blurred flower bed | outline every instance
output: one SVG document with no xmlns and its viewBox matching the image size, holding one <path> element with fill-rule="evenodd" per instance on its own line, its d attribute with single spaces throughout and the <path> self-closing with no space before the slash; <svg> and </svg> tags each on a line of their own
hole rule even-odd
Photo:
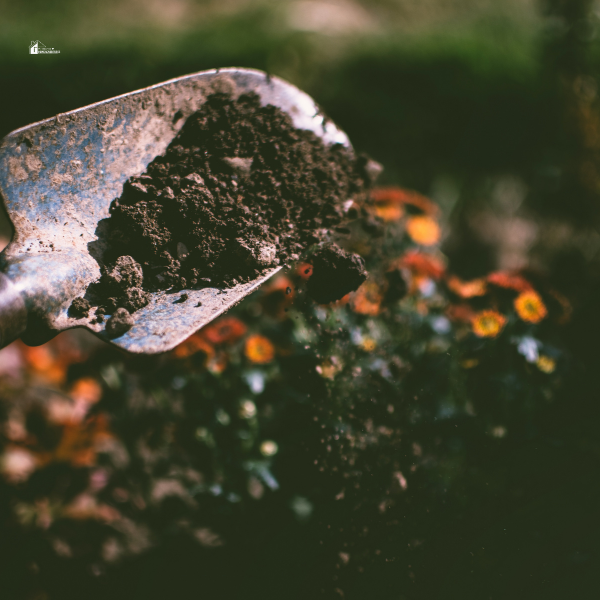
<svg viewBox="0 0 600 600">
<path fill-rule="evenodd" d="M 477 478 L 497 446 L 534 433 L 531 417 L 554 401 L 572 367 L 562 333 L 572 314 L 569 300 L 535 273 L 496 271 L 468 282 L 449 272 L 440 244 L 444 229 L 437 204 L 417 192 L 391 187 L 376 189 L 366 205 L 350 207 L 348 225 L 336 235 L 338 244 L 365 257 L 370 277 L 357 291 L 328 306 L 313 303 L 304 292 L 312 271 L 310 258 L 277 276 L 240 305 L 164 356 L 128 356 L 84 335 L 65 333 L 39 348 L 15 343 L 0 352 L 1 448 L 0 516 L 3 529 L 2 553 L 9 553 L 14 543 L 14 570 L 1 576 L 14 598 L 66 598 L 95 597 L 92 584 L 127 562 L 178 539 L 179 548 L 199 548 L 213 573 L 203 573 L 205 583 L 218 573 L 220 594 L 238 589 L 223 573 L 268 572 L 271 583 L 248 583 L 248 590 L 277 588 L 278 577 L 293 577 L 269 552 L 294 547 L 302 556 L 294 568 L 311 570 L 289 597 L 368 597 L 352 577 L 398 560 L 402 565 L 395 582 L 399 590 L 414 579 L 422 547 L 427 545 L 429 511 L 442 511 L 448 497 L 465 510 L 505 479 Z M 467 465 L 468 444 L 475 446 L 482 462 Z M 256 566 L 261 552 L 270 559 L 269 568 Z M 229 567 L 215 566 L 214 557 L 226 556 Z"/>
</svg>

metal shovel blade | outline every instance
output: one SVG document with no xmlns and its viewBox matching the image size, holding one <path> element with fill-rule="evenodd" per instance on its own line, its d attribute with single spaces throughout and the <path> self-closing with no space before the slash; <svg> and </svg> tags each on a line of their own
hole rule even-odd
<svg viewBox="0 0 600 600">
<path fill-rule="evenodd" d="M 350 147 L 347 136 L 324 117 L 312 99 L 293 85 L 255 70 L 230 68 L 196 73 L 123 95 L 42 121 L 12 132 L 0 142 L 0 192 L 15 230 L 14 239 L 0 255 L 0 267 L 5 276 L 2 280 L 12 289 L 11 306 L 22 305 L 27 312 L 27 329 L 23 338 L 31 344 L 44 338 L 36 330 L 45 328 L 50 335 L 75 327 L 84 327 L 121 348 L 134 353 L 157 353 L 169 350 L 237 303 L 280 269 L 275 267 L 253 281 L 227 289 L 210 288 L 186 290 L 188 301 L 178 302 L 182 293 L 156 292 L 147 306 L 133 314 L 134 326 L 120 337 L 109 341 L 102 324 L 91 324 L 92 311 L 87 319 L 73 319 L 66 313 L 73 299 L 84 294 L 89 284 L 99 279 L 97 227 L 100 221 L 109 217 L 109 206 L 122 192 L 124 183 L 129 177 L 142 174 L 153 159 L 164 152 L 188 117 L 199 108 L 211 93 L 226 92 L 235 97 L 248 92 L 257 92 L 263 105 L 272 104 L 289 114 L 296 127 L 313 131 L 329 144 L 340 143 Z M 15 330 L 18 318 L 14 317 L 8 329 Z M 9 301 L 0 299 L 0 313 Z"/>
</svg>

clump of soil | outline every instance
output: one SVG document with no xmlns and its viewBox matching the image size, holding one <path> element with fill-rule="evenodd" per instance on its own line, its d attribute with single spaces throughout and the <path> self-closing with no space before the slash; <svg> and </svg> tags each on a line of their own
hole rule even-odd
<svg viewBox="0 0 600 600">
<path fill-rule="evenodd" d="M 142 289 L 144 278 L 143 270 L 140 264 L 131 257 L 125 255 L 118 258 L 110 267 L 106 268 L 99 283 L 99 287 L 105 298 L 105 308 L 111 313 L 118 307 L 124 308 L 130 312 L 134 312 L 149 303 L 150 294 Z"/>
<path fill-rule="evenodd" d="M 342 144 L 327 145 L 313 132 L 295 128 L 290 117 L 273 105 L 261 106 L 259 96 L 250 92 L 235 100 L 223 93 L 210 96 L 200 110 L 191 115 L 163 155 L 156 158 L 142 175 L 126 180 L 122 196 L 113 202 L 103 239 L 106 247 L 102 279 L 89 290 L 101 308 L 96 314 L 112 313 L 118 307 L 134 312 L 149 302 L 149 291 L 232 286 L 255 278 L 267 268 L 298 258 L 300 253 L 320 238 L 319 233 L 341 223 L 345 203 L 365 196 L 374 176 L 373 161 L 357 156 Z"/>
<path fill-rule="evenodd" d="M 108 320 L 105 328 L 107 335 L 111 338 L 115 338 L 120 336 L 127 332 L 134 325 L 134 320 L 128 311 L 124 308 L 118 308 Z"/>
<path fill-rule="evenodd" d="M 357 289 L 367 278 L 364 260 L 360 256 L 346 252 L 336 245 L 332 244 L 319 250 L 309 259 L 314 269 L 307 283 L 307 293 L 312 299 L 321 304 L 329 303 L 340 299 L 347 294 Z"/>
<path fill-rule="evenodd" d="M 87 317 L 91 308 L 89 301 L 83 298 L 76 298 L 72 303 L 69 309 L 68 313 L 70 317 L 77 318 L 82 318 Z"/>
</svg>

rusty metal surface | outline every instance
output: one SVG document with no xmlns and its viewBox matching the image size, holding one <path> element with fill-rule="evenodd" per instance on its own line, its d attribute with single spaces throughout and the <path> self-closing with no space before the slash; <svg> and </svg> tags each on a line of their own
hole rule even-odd
<svg viewBox="0 0 600 600">
<path fill-rule="evenodd" d="M 101 251 L 96 233 L 99 222 L 109 216 L 108 208 L 113 199 L 121 195 L 123 184 L 131 176 L 141 174 L 155 157 L 163 153 L 190 114 L 197 110 L 212 92 L 226 92 L 235 96 L 252 90 L 260 95 L 262 104 L 273 104 L 290 114 L 297 128 L 312 129 L 328 143 L 340 143 L 350 146 L 347 136 L 324 118 L 311 98 L 287 82 L 259 71 L 246 69 L 221 69 L 188 75 L 51 118 L 14 131 L 0 142 L 0 192 L 15 229 L 14 239 L 0 256 L 0 266 L 22 295 L 27 311 L 54 333 L 73 327 L 85 327 L 106 339 L 103 325 L 91 325 L 88 319 L 74 319 L 68 316 L 67 309 L 74 298 L 84 294 L 88 285 L 100 277 L 100 267 L 96 259 Z M 182 294 L 154 293 L 150 305 L 132 315 L 136 323 L 129 332 L 111 342 L 128 351 L 154 353 L 169 350 L 243 298 L 276 272 L 278 267 L 255 281 L 222 291 L 217 289 L 188 290 L 189 299 L 184 303 L 175 302 Z"/>
</svg>

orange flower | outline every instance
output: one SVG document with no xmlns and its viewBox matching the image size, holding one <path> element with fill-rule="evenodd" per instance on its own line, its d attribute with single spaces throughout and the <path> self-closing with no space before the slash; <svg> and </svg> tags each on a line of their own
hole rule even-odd
<svg viewBox="0 0 600 600">
<path fill-rule="evenodd" d="M 547 316 L 547 309 L 540 297 L 535 291 L 531 290 L 523 292 L 515 299 L 514 303 L 517 314 L 522 320 L 533 323 L 537 323 Z"/>
<path fill-rule="evenodd" d="M 313 269 L 312 265 L 303 262 L 303 263 L 298 264 L 296 268 L 296 272 L 302 279 L 306 280 L 312 275 Z"/>
<path fill-rule="evenodd" d="M 400 220 L 403 216 L 404 212 L 401 206 L 397 204 L 385 203 L 379 203 L 374 206 L 374 211 L 376 215 L 384 221 L 388 222 L 392 222 Z"/>
<path fill-rule="evenodd" d="M 399 221 L 405 212 L 402 206 L 402 199 L 396 194 L 392 193 L 388 193 L 384 190 L 376 190 L 372 193 L 371 198 L 374 203 L 373 211 L 378 217 L 387 222 Z"/>
<path fill-rule="evenodd" d="M 61 361 L 53 351 L 51 344 L 46 344 L 34 347 L 29 347 L 22 344 L 22 350 L 28 366 L 30 370 L 43 379 L 51 383 L 59 384 L 65 380 L 68 363 Z"/>
<path fill-rule="evenodd" d="M 407 268 L 414 274 L 429 276 L 434 279 L 439 279 L 443 274 L 445 270 L 444 264 L 434 256 L 416 251 L 410 251 L 399 259 L 393 262 L 393 266 L 400 268 Z"/>
<path fill-rule="evenodd" d="M 484 279 L 477 279 L 466 282 L 455 276 L 450 276 L 447 282 L 448 288 L 457 295 L 463 298 L 470 298 L 485 295 L 487 291 L 486 287 L 486 283 Z"/>
<path fill-rule="evenodd" d="M 503 328 L 506 322 L 506 318 L 501 314 L 493 310 L 485 310 L 476 314 L 473 319 L 472 324 L 473 330 L 476 335 L 480 337 L 496 337 Z"/>
<path fill-rule="evenodd" d="M 434 219 L 428 216 L 416 216 L 408 219 L 406 227 L 407 232 L 413 241 L 418 244 L 426 246 L 430 246 L 435 244 L 440 240 L 441 232 L 439 225 Z"/>
<path fill-rule="evenodd" d="M 532 289 L 531 284 L 526 279 L 519 275 L 510 273 L 503 271 L 498 271 L 489 274 L 487 277 L 488 282 L 496 286 L 521 292 Z"/>
<path fill-rule="evenodd" d="M 383 296 L 380 287 L 373 281 L 365 281 L 351 297 L 352 307 L 354 312 L 365 315 L 374 316 L 378 315 Z"/>
<path fill-rule="evenodd" d="M 245 356 L 252 362 L 262 364 L 272 361 L 275 355 L 275 349 L 269 338 L 256 334 L 251 336 L 246 340 L 245 349 Z"/>
<path fill-rule="evenodd" d="M 108 421 L 105 415 L 100 414 L 88 419 L 85 423 L 80 424 L 68 425 L 63 428 L 61 440 L 50 457 L 51 460 L 62 462 L 68 462 L 75 466 L 90 466 L 95 463 L 96 455 L 96 445 L 99 440 L 112 437 L 108 427 Z"/>
<path fill-rule="evenodd" d="M 389 187 L 385 188 L 377 188 L 371 192 L 371 199 L 376 205 L 395 205 L 400 206 L 405 205 L 409 205 L 417 209 L 423 213 L 433 215 L 437 213 L 438 209 L 437 205 L 427 198 L 417 192 L 411 190 L 407 190 L 397 187 Z"/>
<path fill-rule="evenodd" d="M 220 319 L 215 323 L 205 327 L 202 333 L 207 340 L 213 344 L 217 344 L 234 342 L 245 334 L 247 329 L 245 323 L 234 317 L 226 317 L 221 319 Z"/>
<path fill-rule="evenodd" d="M 467 323 L 472 322 L 475 316 L 473 309 L 467 304 L 452 304 L 447 307 L 445 312 L 446 316 L 452 321 L 459 321 Z"/>
<path fill-rule="evenodd" d="M 102 389 L 99 383 L 96 379 L 89 377 L 78 379 L 73 385 L 70 394 L 74 401 L 83 404 L 94 404 L 99 401 L 102 395 Z"/>
<path fill-rule="evenodd" d="M 196 333 L 176 347 L 173 352 L 177 358 L 186 358 L 202 351 L 206 354 L 207 360 L 213 357 L 215 352 L 213 346 L 204 339 L 201 334 Z"/>
<path fill-rule="evenodd" d="M 261 300 L 264 312 L 276 318 L 283 319 L 286 315 L 286 310 L 292 303 L 295 296 L 295 292 L 293 282 L 287 277 L 284 275 L 277 277 L 263 288 L 264 295 Z"/>
<path fill-rule="evenodd" d="M 274 292 L 278 292 L 283 291 L 288 299 L 292 299 L 295 295 L 293 282 L 287 276 L 283 275 L 279 275 L 272 279 L 262 288 L 263 292 L 268 294 Z"/>
</svg>

